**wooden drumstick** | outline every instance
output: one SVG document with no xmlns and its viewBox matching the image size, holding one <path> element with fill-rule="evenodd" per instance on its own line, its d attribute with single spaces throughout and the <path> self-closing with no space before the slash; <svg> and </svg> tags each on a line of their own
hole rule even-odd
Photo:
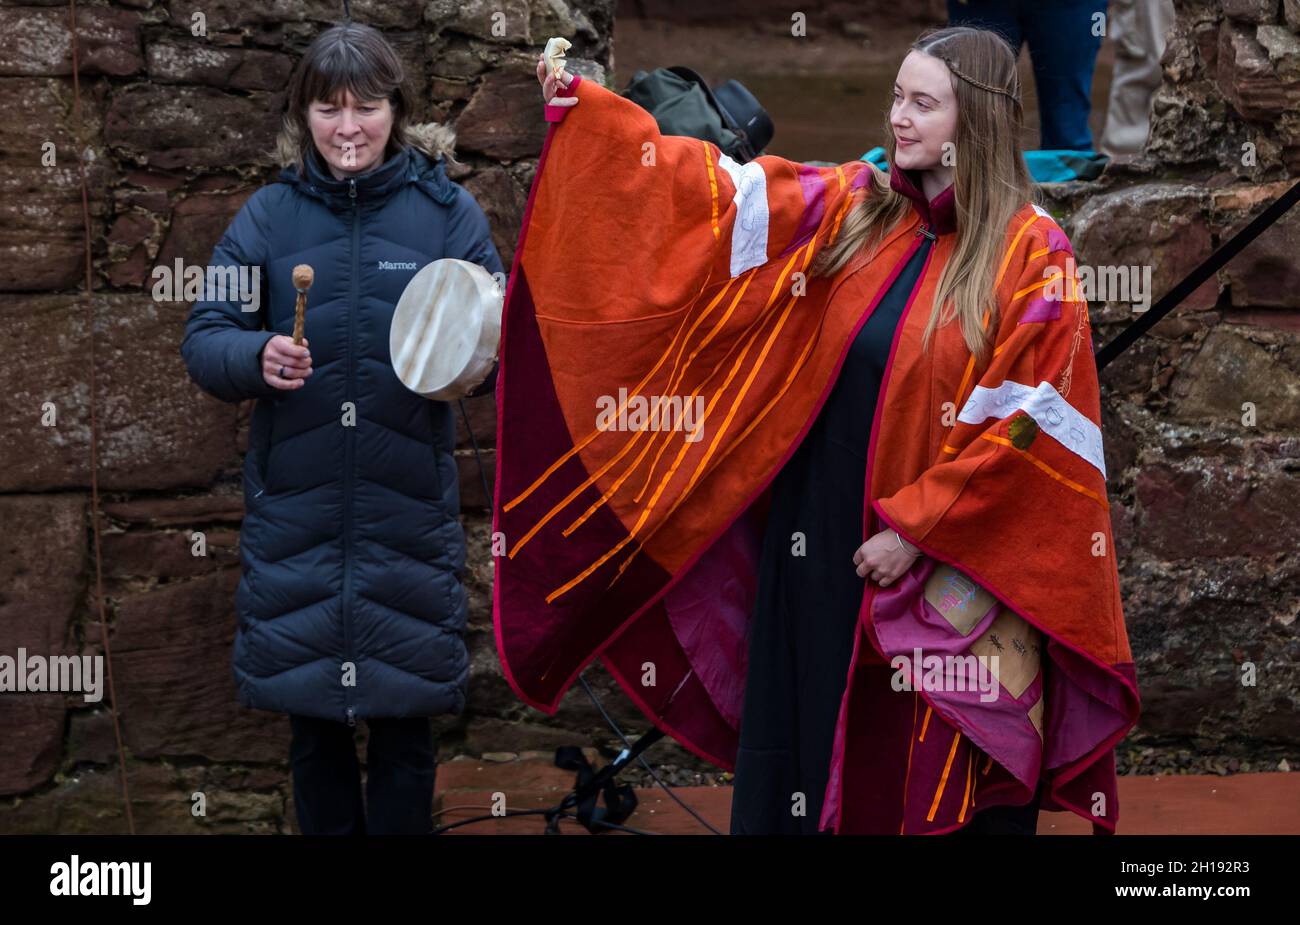
<svg viewBox="0 0 1300 925">
<path fill-rule="evenodd" d="M 294 267 L 292 274 L 293 283 L 298 293 L 296 302 L 293 341 L 296 346 L 300 347 L 304 333 L 307 292 L 314 280 L 314 271 L 310 265 L 301 264 Z"/>
</svg>

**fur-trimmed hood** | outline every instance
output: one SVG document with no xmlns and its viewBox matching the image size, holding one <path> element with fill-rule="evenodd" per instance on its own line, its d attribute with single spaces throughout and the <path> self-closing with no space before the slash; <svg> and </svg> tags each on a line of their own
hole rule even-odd
<svg viewBox="0 0 1300 925">
<path fill-rule="evenodd" d="M 445 157 L 451 164 L 457 164 L 454 154 L 455 131 L 450 125 L 434 122 L 410 124 L 406 131 L 412 147 L 424 153 L 432 162 Z M 275 162 L 282 167 L 288 167 L 296 164 L 298 158 L 300 133 L 287 118 L 277 138 L 274 154 Z"/>
<path fill-rule="evenodd" d="M 455 135 L 450 127 L 436 123 L 417 124 L 407 129 L 409 145 L 357 179 L 354 184 L 334 179 L 326 171 L 318 153 L 312 147 L 301 165 L 297 162 L 297 133 L 286 124 L 277 145 L 277 154 L 288 164 L 280 170 L 279 181 L 293 185 L 305 194 L 317 197 L 339 209 L 350 208 L 350 192 L 360 192 L 365 199 L 385 198 L 406 183 L 413 183 L 440 204 L 450 206 L 457 197 L 457 188 L 447 175 L 448 164 L 460 166 L 451 156 Z"/>
</svg>

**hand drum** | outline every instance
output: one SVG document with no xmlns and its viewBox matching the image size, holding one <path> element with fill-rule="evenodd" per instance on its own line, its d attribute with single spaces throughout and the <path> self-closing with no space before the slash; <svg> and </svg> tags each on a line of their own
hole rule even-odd
<svg viewBox="0 0 1300 925">
<path fill-rule="evenodd" d="M 484 381 L 493 369 L 499 341 L 504 294 L 490 273 L 477 264 L 446 257 L 426 265 L 415 274 L 405 288 L 397 304 L 390 329 L 390 352 L 393 369 L 406 387 L 427 398 L 450 402 L 462 397 Z"/>
</svg>

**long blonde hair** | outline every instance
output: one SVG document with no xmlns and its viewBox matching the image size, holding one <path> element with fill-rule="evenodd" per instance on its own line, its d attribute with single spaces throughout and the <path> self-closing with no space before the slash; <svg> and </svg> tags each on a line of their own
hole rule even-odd
<svg viewBox="0 0 1300 925">
<path fill-rule="evenodd" d="M 994 32 L 967 27 L 950 27 L 924 33 L 909 50 L 936 56 L 948 66 L 957 106 L 956 147 L 953 187 L 956 212 L 956 241 L 953 253 L 941 272 L 923 342 L 927 347 L 934 330 L 956 317 L 969 347 L 981 362 L 987 360 L 997 322 L 995 275 L 1006 242 L 1004 231 L 1017 211 L 1036 198 L 1036 191 L 1025 164 L 1020 144 L 1023 114 L 1016 56 L 1006 42 Z M 910 214 L 910 200 L 890 188 L 888 182 L 873 170 L 864 197 L 846 216 L 838 239 L 814 262 L 813 275 L 834 276 L 861 250 L 871 257 L 889 232 Z M 896 142 L 886 113 L 885 144 L 890 165 L 895 163 Z M 982 323 L 986 309 L 991 316 L 988 327 Z"/>
</svg>

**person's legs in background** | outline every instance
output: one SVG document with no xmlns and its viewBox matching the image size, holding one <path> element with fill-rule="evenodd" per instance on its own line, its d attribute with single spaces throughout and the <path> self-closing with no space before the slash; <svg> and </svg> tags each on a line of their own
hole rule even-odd
<svg viewBox="0 0 1300 925">
<path fill-rule="evenodd" d="M 1096 58 L 1101 44 L 1106 0 L 1054 0 L 1050 3 L 1025 3 L 1021 22 L 1029 48 L 1039 102 L 1041 139 L 1040 149 L 1092 151 L 1093 142 L 1089 126 L 1092 81 Z"/>
<path fill-rule="evenodd" d="M 360 835 L 366 832 L 359 768 L 352 728 L 342 722 L 324 719 L 290 715 L 291 735 L 290 756 L 295 806 L 299 831 L 305 835 Z"/>
<path fill-rule="evenodd" d="M 1024 36 L 1021 23 L 1020 0 L 948 0 L 948 25 L 953 26 L 968 26 L 997 32 L 1005 38 L 1018 59 Z"/>
<path fill-rule="evenodd" d="M 371 834 L 428 834 L 432 828 L 432 806 L 436 772 L 436 750 L 429 717 L 377 718 L 367 720 L 369 738 L 367 750 L 366 813 L 367 831 Z"/>
<path fill-rule="evenodd" d="M 1053 0 L 1049 3 L 1026 0 L 948 0 L 949 24 L 973 26 L 998 32 L 1006 38 L 1018 57 L 1022 40 L 1028 42 L 1039 104 L 1041 149 L 1092 150 L 1092 139 L 1088 124 L 1091 105 L 1091 86 L 1096 57 L 1101 43 L 1100 24 L 1095 15 L 1106 11 L 1106 0 Z"/>
<path fill-rule="evenodd" d="M 1105 125 L 1099 149 L 1109 156 L 1136 154 L 1142 150 L 1149 134 L 1152 99 L 1163 78 L 1161 60 L 1166 44 L 1167 35 L 1175 20 L 1172 0 L 1112 0 L 1108 31 L 1115 43 L 1115 59 Z"/>
</svg>

